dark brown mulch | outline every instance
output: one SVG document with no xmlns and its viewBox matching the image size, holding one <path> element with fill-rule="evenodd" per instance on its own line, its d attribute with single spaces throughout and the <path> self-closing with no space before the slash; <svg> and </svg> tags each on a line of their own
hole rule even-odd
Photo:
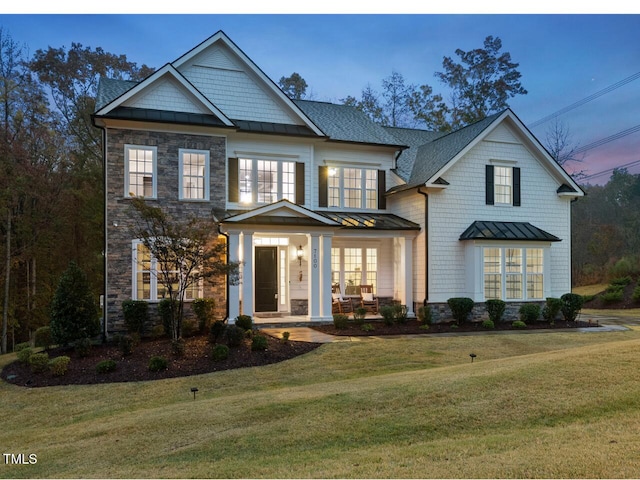
<svg viewBox="0 0 640 480">
<path fill-rule="evenodd" d="M 428 329 L 422 328 L 422 324 L 417 320 L 409 320 L 403 324 L 396 324 L 389 326 L 385 325 L 383 321 L 376 321 L 365 322 L 372 325 L 374 329 L 371 331 L 363 331 L 362 327 L 351 322 L 346 329 L 337 329 L 331 324 L 313 326 L 314 329 L 327 334 L 343 336 L 367 336 L 390 335 L 422 334 L 453 333 L 488 331 L 482 327 L 480 322 L 474 322 L 460 325 L 456 328 L 453 323 L 440 323 L 431 325 Z M 518 330 L 553 329 L 574 328 L 595 327 L 600 326 L 594 322 L 583 321 L 573 322 L 558 321 L 551 325 L 547 322 L 542 322 L 528 323 L 526 329 L 519 329 L 512 326 L 511 322 L 502 322 L 496 325 L 494 329 L 489 331 Z"/>
<path fill-rule="evenodd" d="M 251 340 L 247 338 L 241 347 L 230 347 L 229 358 L 221 361 L 213 361 L 211 357 L 211 345 L 205 336 L 186 338 L 185 352 L 183 356 L 172 355 L 171 342 L 167 339 L 143 340 L 134 349 L 131 355 L 123 356 L 116 344 L 94 345 L 89 356 L 81 358 L 72 350 L 64 350 L 60 348 L 49 349 L 49 358 L 67 354 L 71 359 L 68 371 L 64 376 L 57 377 L 48 373 L 32 373 L 28 365 L 18 362 L 11 363 L 4 368 L 0 375 L 6 382 L 29 387 L 40 387 L 57 385 L 90 384 L 142 381 L 186 376 L 239 368 L 265 365 L 280 362 L 310 352 L 321 345 L 317 343 L 284 341 L 266 335 L 268 344 L 266 351 L 251 351 Z M 163 356 L 170 362 L 166 371 L 152 372 L 148 370 L 149 359 L 153 356 Z M 108 359 L 116 360 L 117 366 L 115 371 L 101 374 L 96 372 L 96 366 L 100 361 Z"/>
</svg>

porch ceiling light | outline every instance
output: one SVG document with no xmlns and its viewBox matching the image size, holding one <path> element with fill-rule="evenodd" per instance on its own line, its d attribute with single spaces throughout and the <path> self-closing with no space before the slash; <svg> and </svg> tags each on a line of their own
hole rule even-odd
<svg viewBox="0 0 640 480">
<path fill-rule="evenodd" d="M 302 263 L 302 259 L 304 254 L 304 250 L 303 250 L 301 245 L 297 248 L 296 255 L 299 261 L 299 262 L 300 267 Z"/>
</svg>

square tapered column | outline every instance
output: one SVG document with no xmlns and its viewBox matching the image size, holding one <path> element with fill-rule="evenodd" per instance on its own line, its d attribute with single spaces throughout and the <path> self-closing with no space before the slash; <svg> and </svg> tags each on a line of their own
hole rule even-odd
<svg viewBox="0 0 640 480">
<path fill-rule="evenodd" d="M 254 282 L 253 259 L 254 252 L 253 245 L 253 232 L 243 232 L 243 253 L 244 257 L 243 262 L 242 289 L 242 314 L 246 315 L 253 316 L 254 312 Z"/>
<path fill-rule="evenodd" d="M 236 317 L 240 314 L 240 286 L 237 282 L 235 285 L 228 285 L 228 308 L 229 322 L 231 323 L 235 322 Z M 230 262 L 239 262 L 240 233 L 238 233 L 228 233 L 228 253 Z"/>
</svg>

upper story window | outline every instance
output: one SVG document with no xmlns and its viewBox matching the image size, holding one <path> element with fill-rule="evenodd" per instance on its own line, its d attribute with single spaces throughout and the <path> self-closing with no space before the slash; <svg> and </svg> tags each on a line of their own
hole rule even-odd
<svg viewBox="0 0 640 480">
<path fill-rule="evenodd" d="M 363 168 L 339 167 L 328 167 L 327 191 L 328 203 L 324 206 L 357 209 L 378 209 L 378 170 Z"/>
<path fill-rule="evenodd" d="M 135 196 L 140 197 L 153 198 L 157 198 L 157 148 L 148 146 L 125 145 L 125 197 L 130 197 Z"/>
<path fill-rule="evenodd" d="M 209 152 L 207 151 L 180 149 L 179 154 L 179 198 L 182 200 L 209 200 Z"/>
<path fill-rule="evenodd" d="M 288 161 L 252 159 L 238 158 L 238 184 L 239 202 L 243 204 L 265 204 L 285 199 L 296 203 L 296 162 Z M 230 162 L 230 179 L 233 177 L 231 169 L 234 168 Z M 230 201 L 234 201 L 232 197 L 230 184 Z"/>
<path fill-rule="evenodd" d="M 486 165 L 485 186 L 486 184 L 486 205 L 506 205 L 521 206 L 521 175 L 520 168 L 516 167 L 500 165 Z"/>
</svg>

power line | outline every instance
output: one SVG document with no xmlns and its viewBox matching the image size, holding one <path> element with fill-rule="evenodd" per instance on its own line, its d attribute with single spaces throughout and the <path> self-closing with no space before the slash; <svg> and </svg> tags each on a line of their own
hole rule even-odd
<svg viewBox="0 0 640 480">
<path fill-rule="evenodd" d="M 529 125 L 529 128 L 533 128 L 537 126 L 583 105 L 630 82 L 640 78 L 640 72 L 638 72 L 593 94 L 557 111 L 538 120 Z"/>
<path fill-rule="evenodd" d="M 621 138 L 630 134 L 640 131 L 640 125 L 638 125 L 633 127 L 596 141 L 581 147 L 577 148 L 574 153 L 582 153 L 586 151 L 600 146 L 610 142 Z"/>
<path fill-rule="evenodd" d="M 586 180 L 598 177 L 612 172 L 617 169 L 625 168 L 630 167 L 637 165 L 640 165 L 640 160 L 636 160 L 626 164 L 613 167 L 607 169 L 599 172 L 582 177 L 580 180 Z"/>
</svg>

